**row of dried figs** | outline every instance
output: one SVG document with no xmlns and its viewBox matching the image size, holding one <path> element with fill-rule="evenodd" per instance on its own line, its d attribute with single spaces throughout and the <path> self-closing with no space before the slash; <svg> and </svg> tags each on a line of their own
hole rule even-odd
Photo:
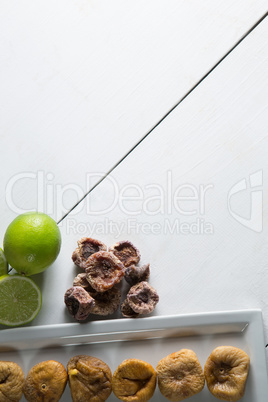
<svg viewBox="0 0 268 402">
<path fill-rule="evenodd" d="M 195 353 L 188 349 L 182 349 L 165 357 L 159 361 L 155 370 L 148 362 L 134 358 L 125 360 L 118 366 L 113 375 L 108 365 L 98 358 L 85 355 L 78 355 L 71 358 L 67 365 L 67 372 L 62 364 L 53 360 L 44 361 L 31 368 L 25 380 L 22 369 L 14 362 L 0 362 L 0 401 L 6 402 L 11 401 L 15 402 L 20 400 L 23 394 L 28 402 L 56 402 L 60 400 L 68 380 L 73 402 L 105 402 L 112 391 L 118 399 L 127 402 L 145 402 L 151 399 L 154 393 L 157 381 L 161 394 L 170 401 L 181 401 L 197 394 L 203 390 L 206 380 L 209 391 L 217 398 L 226 401 L 235 402 L 241 399 L 244 394 L 249 368 L 249 357 L 243 350 L 229 346 L 220 346 L 213 350 L 206 362 L 203 370 Z"/>
<path fill-rule="evenodd" d="M 19 365 L 10 361 L 0 361 L 0 402 L 19 402 L 23 395 L 28 402 L 59 401 L 63 393 L 66 386 L 68 377 L 64 366 L 60 363 L 53 360 L 39 363 L 30 369 L 26 378 L 25 377 L 23 371 Z"/>
<path fill-rule="evenodd" d="M 226 401 L 235 402 L 241 399 L 245 393 L 245 389 L 249 368 L 250 358 L 243 350 L 230 346 L 220 346 L 213 350 L 206 362 L 203 370 L 195 353 L 189 349 L 182 349 L 165 357 L 159 361 L 155 369 L 149 364 L 143 361 L 136 359 L 129 359 L 122 362 L 113 374 L 112 383 L 112 389 L 117 398 L 126 402 L 145 402 L 152 398 L 156 387 L 156 381 L 162 395 L 169 400 L 175 402 L 182 401 L 199 393 L 203 390 L 206 381 L 209 391 L 217 398 Z"/>
<path fill-rule="evenodd" d="M 79 355 L 70 359 L 67 365 L 67 371 L 61 363 L 54 360 L 49 360 L 41 362 L 32 367 L 25 378 L 22 369 L 15 362 L 0 361 L 0 402 L 19 402 L 23 395 L 28 402 L 56 402 L 60 400 L 68 382 L 70 387 L 73 402 L 81 402 L 85 401 L 100 402 L 105 401 L 111 393 L 111 384 L 112 376 L 110 368 L 104 362 L 97 358 L 89 356 Z"/>
<path fill-rule="evenodd" d="M 74 278 L 73 286 L 66 291 L 64 297 L 65 303 L 70 314 L 78 321 L 84 321 L 92 314 L 100 315 L 104 316 L 112 314 L 117 311 L 120 305 L 121 297 L 121 291 L 118 285 L 124 278 L 130 288 L 120 308 L 123 317 L 134 318 L 138 317 L 142 314 L 148 314 L 152 312 L 160 299 L 156 291 L 148 282 L 150 271 L 149 264 L 143 265 L 139 265 L 140 259 L 140 252 L 130 241 L 120 241 L 112 246 L 107 250 L 107 246 L 101 241 L 83 236 L 78 242 L 78 246 L 74 251 L 72 255 L 72 259 L 76 266 L 84 270 Z"/>
<path fill-rule="evenodd" d="M 182 349 L 165 357 L 158 362 L 156 370 L 149 364 L 143 361 L 136 359 L 129 359 L 122 362 L 113 374 L 112 383 L 112 389 L 115 395 L 121 400 L 127 402 L 145 402 L 152 398 L 156 387 L 156 381 L 162 395 L 169 400 L 173 402 L 182 401 L 199 393 L 203 390 L 206 381 L 209 390 L 215 397 L 221 400 L 232 402 L 236 402 L 242 398 L 245 392 L 245 388 L 248 374 L 250 361 L 248 355 L 241 349 L 229 346 L 220 346 L 213 350 L 206 362 L 203 370 L 196 355 L 192 350 L 186 349 Z"/>
<path fill-rule="evenodd" d="M 203 390 L 206 381 L 209 391 L 218 399 L 231 402 L 235 402 L 241 399 L 245 393 L 245 389 L 249 368 L 250 360 L 248 355 L 242 350 L 238 348 L 230 346 L 219 346 L 213 350 L 206 362 L 203 370 L 195 353 L 191 350 L 187 349 L 183 349 L 167 356 L 158 363 L 156 369 L 158 380 L 158 386 L 161 393 L 170 401 L 180 401 L 197 394 Z"/>
</svg>

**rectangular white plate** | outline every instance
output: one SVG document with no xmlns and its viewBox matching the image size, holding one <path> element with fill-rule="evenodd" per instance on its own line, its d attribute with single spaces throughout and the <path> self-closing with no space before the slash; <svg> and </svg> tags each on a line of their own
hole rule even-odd
<svg viewBox="0 0 268 402">
<path fill-rule="evenodd" d="M 127 319 L 96 321 L 84 324 L 65 324 L 49 326 L 25 327 L 13 329 L 5 329 L 0 331 L 0 359 L 15 361 L 22 367 L 25 373 L 35 364 L 41 361 L 51 359 L 58 360 L 66 366 L 69 359 L 76 354 L 88 354 L 99 358 L 108 364 L 113 372 L 124 359 L 131 358 L 138 358 L 146 361 L 155 367 L 159 360 L 169 354 L 183 348 L 192 349 L 197 355 L 202 366 L 214 348 L 221 345 L 229 345 L 241 348 L 250 356 L 251 364 L 245 395 L 241 401 L 246 402 L 267 402 L 268 386 L 262 316 L 260 309 L 240 311 L 207 313 L 184 315 L 151 317 L 138 319 Z M 219 400 L 211 395 L 206 386 L 201 393 L 187 400 L 195 402 L 210 402 Z M 167 401 L 156 388 L 152 401 Z M 61 400 L 65 402 L 72 402 L 68 385 Z M 112 394 L 107 401 L 119 401 L 116 397 Z"/>
</svg>

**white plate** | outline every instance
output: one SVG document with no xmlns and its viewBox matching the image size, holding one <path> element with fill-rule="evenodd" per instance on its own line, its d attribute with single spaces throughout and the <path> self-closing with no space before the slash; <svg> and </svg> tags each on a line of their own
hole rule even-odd
<svg viewBox="0 0 268 402">
<path fill-rule="evenodd" d="M 250 356 L 251 364 L 245 395 L 241 401 L 246 402 L 267 402 L 268 386 L 262 318 L 261 310 L 224 312 L 144 318 L 138 319 L 125 319 L 101 321 L 96 321 L 85 324 L 65 324 L 49 326 L 27 327 L 0 330 L 1 360 L 11 360 L 17 362 L 23 369 L 25 373 L 35 364 L 44 360 L 53 359 L 62 362 L 65 366 L 70 358 L 77 354 L 88 354 L 100 358 L 108 364 L 113 372 L 122 361 L 127 358 L 138 358 L 146 361 L 155 367 L 158 361 L 165 356 L 182 348 L 194 349 L 203 367 L 208 356 L 215 347 L 222 345 L 229 345 L 241 348 Z M 211 395 L 205 385 L 201 393 L 186 400 L 200 402 L 210 402 L 219 400 Z M 167 401 L 156 388 L 152 401 Z M 72 402 L 68 385 L 61 400 L 65 402 Z M 112 394 L 107 401 L 117 401 L 118 399 Z"/>
</svg>

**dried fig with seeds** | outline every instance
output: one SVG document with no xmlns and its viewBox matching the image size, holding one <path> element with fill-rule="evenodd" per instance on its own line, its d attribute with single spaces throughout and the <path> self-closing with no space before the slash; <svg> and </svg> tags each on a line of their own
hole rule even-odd
<svg viewBox="0 0 268 402">
<path fill-rule="evenodd" d="M 84 237 L 77 241 L 78 245 L 78 246 L 74 251 L 72 255 L 72 259 L 75 264 L 76 265 L 81 268 L 84 269 L 84 267 L 85 263 L 88 258 L 88 257 L 97 252 L 102 251 L 107 251 L 107 246 L 102 242 L 98 240 L 86 237 Z"/>
<path fill-rule="evenodd" d="M 177 401 L 181 401 L 198 393 L 204 388 L 205 382 L 204 373 L 196 355 L 192 350 L 183 349 L 179 351 L 171 354 L 159 361 L 156 368 L 158 380 L 158 386 L 160 391 L 168 400 L 176 402 Z"/>
<path fill-rule="evenodd" d="M 150 264 L 146 264 L 141 266 L 132 265 L 126 268 L 125 273 L 125 279 L 131 287 L 139 282 L 146 281 L 149 279 L 150 273 Z"/>
<path fill-rule="evenodd" d="M 124 265 L 126 267 L 127 267 L 133 264 L 136 265 L 140 260 L 140 253 L 138 249 L 129 241 L 120 241 L 115 244 L 109 248 L 109 251 L 113 253 Z"/>
<path fill-rule="evenodd" d="M 68 289 L 65 293 L 64 297 L 64 301 L 70 314 L 78 321 L 82 321 L 86 319 L 92 310 L 95 304 L 94 299 L 90 295 L 83 287 L 79 286 L 75 286 Z"/>
<path fill-rule="evenodd" d="M 127 359 L 122 362 L 117 368 L 113 375 L 112 382 L 112 387 L 113 391 L 117 398 L 123 401 L 140 402 L 145 402 L 152 398 L 155 390 L 156 384 L 156 373 L 153 367 L 149 364 L 141 360 L 137 359 Z"/>
<path fill-rule="evenodd" d="M 67 369 L 69 378 L 69 383 L 73 402 L 84 402 L 82 401 L 101 402 L 106 401 L 112 391 L 111 381 L 112 379 L 112 374 L 108 365 L 101 360 L 92 356 L 82 355 L 78 355 L 70 359 L 67 365 Z"/>
<path fill-rule="evenodd" d="M 89 283 L 87 279 L 87 274 L 85 273 L 79 273 L 75 278 L 73 282 L 73 286 L 80 286 L 84 288 L 87 292 L 95 292 L 95 291 Z"/>
<path fill-rule="evenodd" d="M 48 360 L 37 364 L 30 369 L 26 378 L 24 387 L 23 391 L 25 397 L 28 402 L 55 402 L 59 401 L 63 393 L 66 386 L 68 377 L 65 369 L 63 365 L 56 361 L 52 360 Z"/>
<path fill-rule="evenodd" d="M 99 293 L 100 292 L 91 293 L 91 294 L 94 299 L 95 303 L 93 308 L 91 312 L 93 314 L 104 316 L 112 314 L 117 311 L 118 308 L 120 304 L 121 294 L 120 290 L 115 287 L 107 291 Z"/>
<path fill-rule="evenodd" d="M 151 313 L 154 309 L 159 300 L 159 297 L 155 289 L 151 286 L 145 280 L 131 287 L 127 295 L 127 300 L 129 305 L 134 312 L 141 314 L 147 314 Z"/>
<path fill-rule="evenodd" d="M 24 378 L 24 374 L 20 366 L 13 362 L 7 361 L 0 361 L 0 402 L 19 402 L 23 394 Z"/>
<path fill-rule="evenodd" d="M 129 318 L 136 318 L 140 316 L 140 314 L 135 312 L 132 309 L 129 305 L 127 299 L 125 299 L 121 305 L 121 312 L 124 317 Z"/>
<path fill-rule="evenodd" d="M 113 254 L 109 252 L 101 251 L 90 256 L 87 260 L 85 264 L 85 271 L 87 274 L 87 279 L 91 286 L 98 292 L 103 292 L 108 290 L 121 281 L 124 275 L 125 269 L 121 261 Z"/>
<path fill-rule="evenodd" d="M 248 355 L 242 350 L 238 348 L 229 346 L 220 346 L 213 350 L 205 364 L 204 371 L 207 384 L 209 391 L 217 398 L 225 401 L 234 402 L 240 400 L 244 394 L 249 368 L 250 360 Z"/>
</svg>

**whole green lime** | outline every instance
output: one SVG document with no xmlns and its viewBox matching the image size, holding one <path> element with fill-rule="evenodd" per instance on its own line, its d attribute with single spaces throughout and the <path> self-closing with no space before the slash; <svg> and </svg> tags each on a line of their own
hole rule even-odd
<svg viewBox="0 0 268 402">
<path fill-rule="evenodd" d="M 18 216 L 11 222 L 6 231 L 4 238 L 4 252 L 8 263 L 20 274 L 28 276 L 42 272 L 50 266 L 55 260 L 59 253 L 61 245 L 61 236 L 60 231 L 55 221 L 46 214 L 38 212 L 28 212 Z"/>
<path fill-rule="evenodd" d="M 0 275 L 3 275 L 8 273 L 8 264 L 6 258 L 2 249 L 0 247 Z"/>
</svg>

